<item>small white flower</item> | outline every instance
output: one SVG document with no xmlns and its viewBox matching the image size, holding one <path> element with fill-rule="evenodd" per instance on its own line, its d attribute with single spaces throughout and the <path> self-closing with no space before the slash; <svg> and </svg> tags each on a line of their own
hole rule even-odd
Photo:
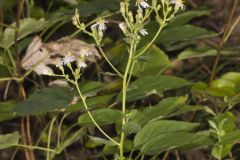
<svg viewBox="0 0 240 160">
<path fill-rule="evenodd" d="M 140 10 L 145 9 L 149 7 L 150 7 L 148 3 L 144 0 L 137 0 L 136 4 L 139 8 Z"/>
<path fill-rule="evenodd" d="M 87 57 L 93 55 L 93 53 L 88 49 L 90 48 L 85 48 L 81 49 L 78 53 L 77 51 L 77 55 L 82 56 L 80 57 L 85 57 L 86 56 Z"/>
<path fill-rule="evenodd" d="M 49 69 L 49 68 L 45 68 L 43 69 L 41 74 L 51 76 L 53 74 L 52 70 Z"/>
<path fill-rule="evenodd" d="M 87 65 L 84 61 L 80 60 L 77 62 L 78 67 L 81 68 L 86 68 L 87 66 Z"/>
<path fill-rule="evenodd" d="M 142 36 L 148 35 L 148 31 L 147 33 L 146 29 L 141 29 L 140 32 L 140 34 L 144 35 Z"/>
<path fill-rule="evenodd" d="M 62 62 L 64 65 L 68 64 L 72 62 L 76 61 L 76 57 L 72 55 L 67 55 L 63 58 Z"/>
<path fill-rule="evenodd" d="M 63 60 L 62 60 L 58 62 L 57 61 L 56 67 L 59 68 L 63 66 Z"/>
<path fill-rule="evenodd" d="M 80 99 L 76 96 L 74 96 L 71 102 L 71 105 L 77 104 L 77 103 L 79 100 Z"/>
<path fill-rule="evenodd" d="M 125 33 L 126 33 L 126 26 L 124 22 L 121 22 L 119 25 L 120 29 Z"/>
<path fill-rule="evenodd" d="M 183 11 L 185 9 L 184 0 L 170 0 L 170 4 L 174 4 L 177 8 L 181 8 Z"/>
<path fill-rule="evenodd" d="M 100 19 L 102 20 L 98 20 L 95 24 L 94 23 L 91 27 L 92 30 L 96 28 L 100 31 L 105 31 L 106 29 L 106 23 L 107 23 L 109 22 L 104 19 Z"/>
</svg>

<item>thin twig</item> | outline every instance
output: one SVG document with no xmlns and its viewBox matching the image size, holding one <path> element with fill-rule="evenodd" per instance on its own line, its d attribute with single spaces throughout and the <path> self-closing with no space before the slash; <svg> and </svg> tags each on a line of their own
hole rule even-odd
<svg viewBox="0 0 240 160">
<path fill-rule="evenodd" d="M 234 13 L 235 12 L 238 1 L 239 0 L 235 0 L 230 15 L 228 19 L 227 25 L 224 28 L 224 33 L 221 41 L 219 45 L 216 50 L 217 50 L 217 55 L 213 65 L 211 74 L 210 78 L 210 82 L 215 79 L 217 67 L 220 61 L 222 53 L 222 48 L 223 50 L 224 45 L 232 32 L 235 27 L 236 27 L 237 23 L 240 19 L 237 18 L 236 22 L 233 24 L 235 24 L 232 28 L 231 26 L 230 28 L 233 17 Z"/>
<path fill-rule="evenodd" d="M 16 68 L 15 73 L 18 76 L 16 77 L 21 77 L 21 69 L 19 47 L 19 43 L 18 43 L 20 24 L 20 20 L 23 10 L 24 0 L 19 0 L 18 3 L 18 8 L 16 18 L 16 25 L 15 32 L 14 43 L 16 59 L 16 65 L 17 63 L 15 70 Z M 25 127 L 24 118 L 25 117 L 21 118 L 21 128 L 22 134 L 24 138 L 24 144 L 28 144 L 32 145 L 31 142 L 30 125 L 29 116 L 27 119 L 26 124 L 27 122 L 27 127 Z M 35 160 L 35 156 L 34 155 L 33 150 L 25 149 L 25 155 L 27 160 Z M 22 100 L 26 100 L 26 96 L 24 88 L 22 83 L 19 83 L 19 96 Z"/>
</svg>

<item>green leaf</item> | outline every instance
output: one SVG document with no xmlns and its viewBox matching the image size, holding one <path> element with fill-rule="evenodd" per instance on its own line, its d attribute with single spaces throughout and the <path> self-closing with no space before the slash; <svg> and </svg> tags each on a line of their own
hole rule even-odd
<svg viewBox="0 0 240 160">
<path fill-rule="evenodd" d="M 178 121 L 162 120 L 158 121 L 151 122 L 145 125 L 137 134 L 134 140 L 134 146 L 137 147 L 141 147 L 145 145 L 147 143 L 152 140 L 156 137 L 161 135 L 164 137 L 171 133 L 175 134 L 192 131 L 198 127 L 200 125 L 197 123 L 190 123 Z M 161 143 L 160 141 L 158 145 L 163 144 L 162 142 Z M 170 137 L 172 138 L 176 140 L 174 137 Z"/>
<path fill-rule="evenodd" d="M 89 98 L 88 99 L 87 97 L 86 102 L 89 108 L 93 109 L 94 108 L 98 108 L 106 106 L 106 104 L 116 95 L 114 94 L 110 94 L 106 95 L 97 96 Z M 67 109 L 68 112 L 72 112 L 85 110 L 85 109 L 84 105 L 82 101 L 81 101 L 76 104 L 69 106 Z"/>
<path fill-rule="evenodd" d="M 13 133 L 2 135 L 0 135 L 0 149 L 4 149 L 10 147 L 12 147 L 18 145 L 19 140 L 20 136 L 18 133 L 19 132 L 15 132 Z"/>
<path fill-rule="evenodd" d="M 86 2 L 82 4 L 80 4 L 79 9 L 78 7 L 80 13 L 80 17 L 81 16 L 87 17 L 93 14 L 97 14 L 107 10 L 110 11 L 115 11 L 119 9 L 119 1 L 117 0 L 97 0 L 90 2 Z"/>
<path fill-rule="evenodd" d="M 171 20 L 167 26 L 167 28 L 176 27 L 187 24 L 188 23 L 192 20 L 199 17 L 205 16 L 209 16 L 210 14 L 210 12 L 205 10 L 190 10 L 192 11 L 187 11 L 180 14 L 175 17 Z"/>
<path fill-rule="evenodd" d="M 213 147 L 211 155 L 212 154 L 216 159 L 221 160 L 222 155 L 221 157 L 222 147 L 224 146 L 217 144 Z"/>
<path fill-rule="evenodd" d="M 240 73 L 236 72 L 229 72 L 227 73 L 222 76 L 221 75 L 221 79 L 227 80 L 231 81 L 235 83 L 240 83 Z"/>
<path fill-rule="evenodd" d="M 181 106 L 175 111 L 171 114 L 171 116 L 176 115 L 182 114 L 185 113 L 195 111 L 203 110 L 207 109 L 203 106 L 197 105 L 184 105 L 182 106 Z"/>
<path fill-rule="evenodd" d="M 0 65 L 4 65 L 4 60 L 2 56 L 0 56 Z"/>
<path fill-rule="evenodd" d="M 116 146 L 116 144 L 111 141 L 101 138 L 97 137 L 89 136 L 88 135 L 89 139 L 86 143 L 86 146 L 90 148 L 94 148 L 101 145 Z"/>
<path fill-rule="evenodd" d="M 158 154 L 166 150 L 173 149 L 177 149 L 177 148 L 192 142 L 195 138 L 195 133 L 183 132 L 171 132 L 169 133 L 164 133 L 156 136 L 150 140 L 145 144 L 143 146 L 141 149 L 141 151 L 143 154 L 152 155 Z"/>
<path fill-rule="evenodd" d="M 27 18 L 20 20 L 20 26 L 18 40 L 19 40 L 25 37 L 30 34 L 40 31 L 42 29 L 46 23 L 47 22 L 43 19 L 38 20 L 31 18 Z M 15 32 L 14 26 L 15 28 L 16 26 L 16 24 L 14 23 L 12 24 L 11 25 L 11 29 L 10 27 L 4 30 L 3 37 L 0 41 L 0 47 L 4 48 L 8 48 L 12 45 L 14 44 Z"/>
<path fill-rule="evenodd" d="M 107 56 L 115 67 L 119 68 L 120 70 L 124 70 L 124 68 L 125 68 L 128 56 L 127 46 L 123 43 L 119 43 L 121 44 L 117 44 L 108 51 L 107 52 Z"/>
<path fill-rule="evenodd" d="M 238 129 L 233 130 L 235 131 L 228 132 L 223 136 L 221 140 L 221 144 L 227 144 L 236 143 L 240 142 L 240 130 Z"/>
<path fill-rule="evenodd" d="M 61 87 L 48 87 L 50 88 L 45 88 L 32 94 L 27 100 L 19 104 L 13 108 L 13 112 L 14 112 L 20 115 L 29 115 L 44 114 L 44 113 L 57 111 L 62 109 L 66 109 L 70 104 L 74 96 L 74 94 L 69 88 Z"/>
<path fill-rule="evenodd" d="M 85 128 L 82 128 L 76 131 L 65 140 L 64 141 L 57 149 L 57 152 L 60 153 L 69 146 L 80 139 L 81 138 L 86 134 L 86 132 Z"/>
<path fill-rule="evenodd" d="M 218 144 L 214 145 L 214 146 L 212 150 L 212 154 L 216 159 L 221 160 L 225 157 L 230 153 L 233 146 L 232 144 L 225 145 L 221 145 Z"/>
<path fill-rule="evenodd" d="M 140 58 L 138 60 L 135 64 L 135 67 L 132 74 L 139 77 L 143 75 L 145 76 L 154 75 L 159 75 L 165 70 L 171 66 L 171 62 L 169 61 L 168 57 L 161 49 L 154 45 L 152 46 L 151 46 L 145 54 Z"/>
<path fill-rule="evenodd" d="M 216 35 L 216 33 L 212 32 L 200 27 L 189 25 L 182 25 L 184 26 L 180 26 L 173 28 L 166 29 L 162 31 L 156 41 L 157 44 L 159 44 L 163 45 L 167 47 L 180 42 L 187 41 L 191 40 L 204 38 L 208 37 L 212 37 Z"/>
<path fill-rule="evenodd" d="M 217 54 L 217 53 L 216 49 L 208 47 L 204 46 L 206 47 L 203 47 L 195 49 L 189 48 L 191 49 L 187 49 L 182 52 L 178 55 L 178 59 L 181 60 L 194 58 L 198 58 L 212 56 L 216 56 Z M 222 50 L 222 55 L 226 56 L 233 55 L 238 55 L 239 53 L 239 48 L 226 48 Z"/>
<path fill-rule="evenodd" d="M 0 122 L 12 119 L 16 117 L 13 113 L 12 111 L 13 107 L 18 103 L 15 101 L 7 101 L 5 102 L 1 102 L 0 105 Z"/>
<path fill-rule="evenodd" d="M 190 142 L 180 147 L 179 148 L 179 149 L 184 150 L 190 150 L 197 149 L 211 145 L 214 145 L 212 144 L 216 143 L 214 139 L 211 136 L 208 131 L 201 131 L 203 132 L 199 132 L 195 133 L 195 136 L 193 140 L 191 141 L 193 142 Z"/>
<path fill-rule="evenodd" d="M 127 100 L 130 101 L 140 99 L 153 94 L 158 94 L 158 92 L 162 92 L 166 90 L 176 89 L 179 88 L 189 86 L 191 85 L 191 83 L 184 79 L 176 77 L 166 76 L 156 75 L 158 76 L 147 76 L 139 79 L 135 81 L 130 84 L 127 93 Z M 122 91 L 118 96 L 118 100 L 120 100 L 122 95 Z"/>
<path fill-rule="evenodd" d="M 87 97 L 89 97 L 96 96 L 97 94 L 105 85 L 106 84 L 95 81 L 91 81 L 87 82 L 84 82 L 79 84 L 79 85 L 81 88 L 82 93 Z"/>
<path fill-rule="evenodd" d="M 219 79 L 213 81 L 212 80 L 211 85 L 208 91 L 211 95 L 216 96 L 230 96 L 235 94 L 236 92 L 236 84 L 233 82 L 229 80 Z"/>
<path fill-rule="evenodd" d="M 90 111 L 92 115 L 96 122 L 100 125 L 106 125 L 114 123 L 120 121 L 122 118 L 122 112 L 118 110 L 112 109 L 96 109 L 98 110 Z M 83 126 L 95 126 L 91 119 L 87 113 L 85 113 L 79 117 L 78 123 Z"/>
<path fill-rule="evenodd" d="M 132 121 L 136 121 L 140 123 L 141 124 L 143 124 L 147 122 L 156 118 L 159 118 L 170 115 L 173 112 L 178 109 L 182 105 L 186 102 L 187 98 L 185 97 L 170 97 L 172 98 L 167 98 L 163 100 L 156 105 L 152 107 L 148 107 L 141 112 L 141 115 L 137 115 L 135 119 Z"/>
</svg>

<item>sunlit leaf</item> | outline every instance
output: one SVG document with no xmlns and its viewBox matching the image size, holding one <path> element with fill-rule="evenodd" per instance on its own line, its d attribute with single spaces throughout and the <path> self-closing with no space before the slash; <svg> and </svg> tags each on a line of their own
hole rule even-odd
<svg viewBox="0 0 240 160">
<path fill-rule="evenodd" d="M 13 133 L 2 135 L 0 135 L 0 149 L 4 149 L 10 147 L 18 145 L 19 140 L 20 136 L 18 133 L 19 132 L 15 132 Z"/>
</svg>

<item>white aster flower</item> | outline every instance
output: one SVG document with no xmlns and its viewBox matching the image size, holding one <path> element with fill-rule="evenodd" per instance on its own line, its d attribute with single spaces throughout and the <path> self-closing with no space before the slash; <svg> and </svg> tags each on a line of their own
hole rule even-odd
<svg viewBox="0 0 240 160">
<path fill-rule="evenodd" d="M 84 61 L 80 60 L 78 60 L 77 64 L 79 68 L 86 68 L 87 66 L 87 65 Z"/>
<path fill-rule="evenodd" d="M 86 57 L 85 56 L 87 57 L 92 55 L 93 54 L 90 50 L 89 48 L 84 48 L 82 49 L 76 54 L 82 57 Z"/>
<path fill-rule="evenodd" d="M 59 68 L 63 66 L 63 60 L 62 60 L 58 62 L 57 61 L 56 67 Z"/>
<path fill-rule="evenodd" d="M 145 9 L 149 7 L 150 7 L 148 3 L 147 4 L 146 0 L 137 0 L 136 4 L 139 8 L 140 10 Z"/>
<path fill-rule="evenodd" d="M 68 64 L 72 62 L 76 61 L 76 57 L 72 55 L 67 55 L 63 58 L 62 62 L 64 65 Z"/>
<path fill-rule="evenodd" d="M 98 20 L 95 24 L 94 23 L 91 27 L 92 30 L 96 28 L 100 31 L 105 31 L 106 29 L 106 23 L 107 23 L 109 22 L 104 19 L 100 19 L 102 20 Z"/>
<path fill-rule="evenodd" d="M 122 21 L 119 25 L 120 29 L 124 32 L 122 33 L 126 33 L 126 24 L 123 22 Z"/>
<path fill-rule="evenodd" d="M 140 32 L 140 34 L 144 36 L 149 34 L 148 33 L 146 30 L 146 29 L 141 29 Z"/>
<path fill-rule="evenodd" d="M 41 74 L 50 76 L 54 73 L 53 72 L 52 70 L 48 68 L 45 68 L 43 69 Z"/>
<path fill-rule="evenodd" d="M 184 0 L 170 0 L 170 4 L 174 4 L 177 8 L 181 8 L 183 11 L 185 9 Z"/>
</svg>

